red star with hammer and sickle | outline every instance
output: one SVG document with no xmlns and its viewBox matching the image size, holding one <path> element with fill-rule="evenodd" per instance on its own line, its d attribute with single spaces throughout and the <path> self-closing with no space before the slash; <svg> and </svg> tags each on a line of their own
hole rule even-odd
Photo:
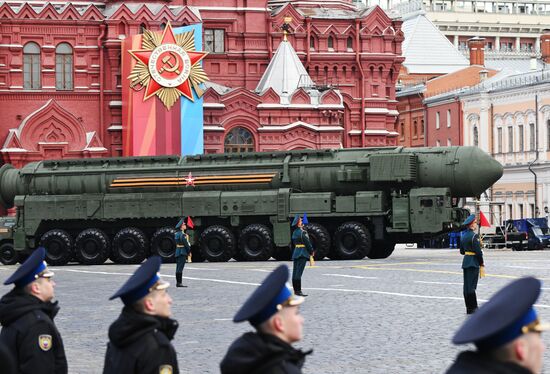
<svg viewBox="0 0 550 374">
<path fill-rule="evenodd" d="M 195 178 L 193 177 L 191 172 L 190 171 L 186 179 L 186 186 L 195 186 L 194 182 L 195 180 Z"/>
<path fill-rule="evenodd" d="M 146 88 L 145 92 L 144 101 L 154 95 L 164 87 L 157 82 L 152 78 L 151 78 Z M 171 26 L 169 22 L 164 31 L 162 38 L 161 45 L 166 44 L 177 44 L 176 39 Z M 147 66 L 153 50 L 134 50 L 129 52 Z M 189 100 L 194 101 L 190 83 L 188 78 L 184 82 L 175 88 L 184 96 L 188 98 Z M 189 51 L 185 51 L 189 57 L 191 62 L 191 66 L 195 65 L 203 59 L 208 54 L 207 52 Z"/>
</svg>

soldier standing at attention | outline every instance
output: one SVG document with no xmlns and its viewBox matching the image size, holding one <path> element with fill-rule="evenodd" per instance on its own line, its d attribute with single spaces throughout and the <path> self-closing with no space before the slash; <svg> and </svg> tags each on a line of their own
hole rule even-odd
<svg viewBox="0 0 550 374">
<path fill-rule="evenodd" d="M 307 295 L 302 293 L 301 282 L 301 278 L 308 260 L 313 254 L 313 248 L 309 236 L 302 226 L 308 223 L 306 214 L 304 212 L 304 219 L 298 215 L 295 216 L 291 226 L 296 227 L 292 235 L 292 241 L 294 248 L 292 257 L 293 263 L 292 282 L 295 295 L 306 297 Z"/>
<path fill-rule="evenodd" d="M 541 282 L 534 277 L 526 277 L 514 281 L 499 291 L 461 326 L 453 338 L 453 344 L 461 344 L 474 343 L 478 351 L 466 351 L 459 354 L 452 366 L 448 369 L 447 374 L 468 374 L 473 373 L 488 374 L 492 373 L 509 374 L 538 374 L 542 373 L 544 345 L 541 335 L 542 331 L 547 330 L 549 326 L 540 323 L 533 305 L 539 297 L 541 289 Z"/>
<path fill-rule="evenodd" d="M 171 308 L 172 300 L 167 291 L 169 283 L 162 281 L 158 275 L 162 259 L 158 256 L 152 256 L 144 263 L 110 299 L 120 297 L 125 305 L 119 317 L 109 328 L 109 339 L 104 366 L 104 374 L 138 373 L 143 374 L 166 374 L 179 373 L 176 352 L 170 341 L 172 340 L 178 327 L 177 321 L 171 319 Z"/>
<path fill-rule="evenodd" d="M 191 248 L 189 240 L 189 236 L 186 232 L 187 227 L 193 229 L 193 224 L 190 217 L 187 217 L 187 223 L 185 218 L 181 219 L 176 226 L 176 229 L 180 230 L 175 235 L 176 249 L 175 253 L 176 263 L 176 287 L 188 287 L 182 284 L 182 274 L 188 255 L 190 254 Z"/>
<path fill-rule="evenodd" d="M 475 312 L 478 307 L 477 300 L 476 291 L 479 277 L 484 275 L 484 267 L 483 254 L 480 246 L 479 235 L 476 233 L 477 227 L 476 215 L 472 214 L 466 218 L 463 224 L 467 229 L 463 231 L 460 240 L 460 253 L 464 256 L 462 264 L 463 274 L 464 278 L 463 291 L 467 314 L 471 314 Z"/>
<path fill-rule="evenodd" d="M 39 247 L 27 259 L 4 283 L 6 285 L 14 283 L 15 287 L 0 299 L 0 322 L 3 326 L 0 336 L 0 342 L 9 349 L 18 373 L 68 373 L 68 368 L 62 338 L 53 321 L 59 310 L 58 302 L 52 302 L 55 295 L 54 291 L 55 283 L 52 278 L 54 273 L 49 271 L 44 261 L 46 252 L 43 247 Z"/>
<path fill-rule="evenodd" d="M 302 339 L 303 318 L 299 312 L 299 306 L 305 298 L 293 295 L 287 284 L 289 273 L 287 265 L 279 265 L 263 282 L 247 300 L 234 317 L 233 322 L 249 321 L 256 328 L 256 332 L 247 332 L 232 343 L 220 365 L 221 374 L 298 374 L 302 373 L 301 369 L 305 361 L 305 356 L 311 353 L 295 349 L 291 344 Z"/>
</svg>

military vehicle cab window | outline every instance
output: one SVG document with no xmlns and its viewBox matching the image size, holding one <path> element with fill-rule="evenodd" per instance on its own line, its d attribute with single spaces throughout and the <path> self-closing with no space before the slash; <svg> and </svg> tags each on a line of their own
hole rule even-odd
<svg viewBox="0 0 550 374">
<path fill-rule="evenodd" d="M 431 199 L 421 199 L 420 204 L 423 207 L 432 207 L 433 205 L 433 200 Z"/>
</svg>

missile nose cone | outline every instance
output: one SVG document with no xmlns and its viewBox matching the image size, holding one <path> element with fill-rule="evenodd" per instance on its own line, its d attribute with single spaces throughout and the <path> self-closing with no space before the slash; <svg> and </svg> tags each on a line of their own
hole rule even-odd
<svg viewBox="0 0 550 374">
<path fill-rule="evenodd" d="M 478 196 L 500 179 L 503 174 L 503 168 L 501 164 L 478 147 L 460 147 L 458 158 L 460 160 L 455 177 L 458 182 L 463 181 L 465 184 L 459 188 L 470 191 L 464 196 Z"/>
<path fill-rule="evenodd" d="M 501 178 L 503 174 L 503 166 L 497 161 L 493 158 L 487 154 L 483 153 L 479 158 L 479 162 L 474 165 L 478 165 L 475 169 L 477 176 L 479 179 L 481 184 L 486 186 L 487 189 L 491 186 Z"/>
</svg>

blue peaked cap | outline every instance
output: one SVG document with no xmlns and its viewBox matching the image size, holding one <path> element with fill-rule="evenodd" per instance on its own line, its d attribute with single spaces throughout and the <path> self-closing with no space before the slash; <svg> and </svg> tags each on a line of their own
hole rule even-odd
<svg viewBox="0 0 550 374">
<path fill-rule="evenodd" d="M 531 277 L 525 277 L 512 282 L 500 290 L 493 296 L 473 314 L 466 321 L 456 333 L 452 340 L 454 344 L 474 343 L 479 351 L 489 351 L 503 346 L 529 331 L 544 331 L 549 327 L 540 323 L 533 305 L 539 297 L 541 289 L 541 283 L 538 279 Z"/>
<path fill-rule="evenodd" d="M 295 296 L 286 283 L 288 281 L 289 271 L 287 265 L 281 265 L 273 271 L 252 294 L 234 316 L 233 321 L 240 322 L 248 320 L 253 326 L 257 326 L 266 321 L 272 316 L 279 311 L 282 305 L 298 305 L 305 301 L 303 297 Z"/>
<path fill-rule="evenodd" d="M 17 287 L 24 287 L 38 278 L 40 274 L 45 277 L 51 277 L 55 274 L 48 270 L 45 261 L 46 251 L 44 247 L 38 247 L 27 259 L 4 283 L 4 285 L 13 284 Z"/>
<path fill-rule="evenodd" d="M 299 214 L 296 214 L 292 222 L 291 226 L 293 227 L 297 225 L 300 218 L 301 218 Z M 303 217 L 302 218 L 302 223 L 305 225 L 307 225 L 309 222 L 307 218 L 307 213 L 304 213 Z"/>
<path fill-rule="evenodd" d="M 158 256 L 151 256 L 146 262 L 142 264 L 126 282 L 115 294 L 110 297 L 110 300 L 120 297 L 125 305 L 131 305 L 147 295 L 155 284 L 159 283 L 161 285 L 156 289 L 164 289 L 168 287 L 169 283 L 160 280 L 158 274 L 161 264 L 161 258 Z"/>
<path fill-rule="evenodd" d="M 464 226 L 467 225 L 471 224 L 475 219 L 476 218 L 475 214 L 471 214 L 464 220 L 463 224 Z"/>
</svg>

